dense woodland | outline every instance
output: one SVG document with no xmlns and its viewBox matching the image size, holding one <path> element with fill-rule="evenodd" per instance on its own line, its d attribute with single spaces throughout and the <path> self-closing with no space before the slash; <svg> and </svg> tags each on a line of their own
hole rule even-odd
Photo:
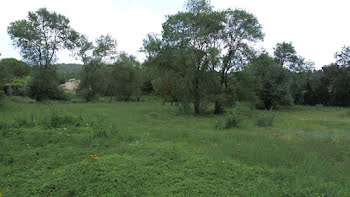
<svg viewBox="0 0 350 197">
<path fill-rule="evenodd" d="M 309 105 L 350 106 L 350 47 L 344 47 L 335 53 L 335 61 L 319 70 L 314 69 L 312 62 L 304 58 L 296 52 L 292 43 L 288 42 L 277 43 L 272 54 L 255 47 L 256 43 L 263 41 L 264 35 L 262 26 L 253 14 L 239 9 L 215 10 L 208 0 L 189 0 L 184 11 L 168 16 L 163 24 L 163 30 L 160 35 L 151 33 L 144 39 L 143 46 L 140 50 L 146 54 L 146 60 L 142 63 L 137 61 L 135 56 L 117 50 L 117 41 L 109 35 L 103 35 L 91 42 L 87 37 L 70 27 L 68 18 L 55 12 L 42 8 L 34 12 L 29 12 L 27 19 L 15 21 L 7 28 L 15 46 L 20 49 L 23 61 L 5 58 L 0 60 L 0 76 L 1 96 L 27 96 L 38 101 L 51 100 L 67 100 L 77 97 L 87 102 L 95 100 L 99 97 L 109 97 L 111 101 L 138 101 L 141 95 L 154 94 L 186 111 L 193 111 L 197 114 L 211 110 L 216 114 L 221 114 L 238 102 L 247 102 L 259 109 L 269 109 L 295 105 Z M 64 49 L 72 52 L 84 64 L 57 64 L 57 52 Z M 76 90 L 76 96 L 65 92 L 58 86 L 71 78 L 81 79 L 80 87 Z"/>
</svg>

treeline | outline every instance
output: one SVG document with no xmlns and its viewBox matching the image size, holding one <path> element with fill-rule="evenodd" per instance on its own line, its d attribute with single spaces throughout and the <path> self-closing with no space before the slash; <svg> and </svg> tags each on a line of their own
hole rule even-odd
<svg viewBox="0 0 350 197">
<path fill-rule="evenodd" d="M 57 86 L 69 78 L 79 78 L 81 82 L 76 94 L 87 101 L 91 101 L 100 96 L 105 96 L 126 101 L 139 99 L 141 93 L 153 93 L 163 98 L 165 102 L 176 103 L 187 111 L 193 109 L 197 115 L 213 106 L 216 114 L 222 113 L 237 102 L 249 102 L 256 107 L 262 109 L 269 109 L 296 104 L 307 105 L 321 104 L 326 105 L 346 106 L 350 105 L 350 47 L 345 47 L 335 55 L 335 62 L 319 70 L 315 70 L 312 62 L 306 60 L 296 52 L 292 44 L 287 42 L 277 43 L 272 56 L 263 50 L 256 50 L 256 44 L 264 39 L 264 35 L 261 24 L 253 14 L 239 9 L 215 10 L 208 0 L 189 0 L 186 5 L 186 9 L 173 15 L 169 15 L 163 25 L 163 30 L 161 34 L 149 34 L 143 43 L 142 51 L 148 56 L 143 64 L 139 63 L 134 56 L 117 51 L 117 42 L 109 35 L 101 36 L 93 42 L 70 27 L 68 18 L 43 8 L 35 12 L 30 12 L 27 19 L 13 22 L 8 28 L 8 32 L 16 46 L 20 49 L 24 60 L 32 66 L 30 77 L 26 86 L 26 95 L 39 101 L 47 99 L 66 99 L 64 92 Z M 62 49 L 71 50 L 75 56 L 84 63 L 75 70 L 66 65 L 54 66 L 57 52 Z M 9 81 L 1 80 L 2 86 Z"/>
<path fill-rule="evenodd" d="M 349 48 L 345 48 L 336 55 L 337 63 L 325 67 L 320 71 L 314 71 L 312 62 L 307 61 L 296 53 L 292 43 L 278 43 L 274 49 L 274 53 L 271 57 L 268 53 L 255 50 L 254 44 L 263 40 L 264 36 L 261 25 L 255 16 L 243 10 L 233 10 L 229 9 L 221 11 L 214 10 L 209 1 L 201 0 L 189 0 L 185 11 L 169 16 L 163 26 L 163 30 L 161 35 L 150 34 L 144 42 L 143 50 L 147 55 L 146 67 L 154 73 L 153 85 L 159 95 L 169 102 L 180 102 L 185 109 L 189 109 L 190 105 L 194 106 L 194 112 L 198 114 L 209 106 L 215 106 L 215 114 L 223 113 L 225 109 L 232 106 L 238 101 L 247 101 L 261 109 L 268 109 L 295 104 L 300 104 L 348 105 L 350 89 L 347 83 L 350 76 L 348 71 L 349 61 Z"/>
</svg>

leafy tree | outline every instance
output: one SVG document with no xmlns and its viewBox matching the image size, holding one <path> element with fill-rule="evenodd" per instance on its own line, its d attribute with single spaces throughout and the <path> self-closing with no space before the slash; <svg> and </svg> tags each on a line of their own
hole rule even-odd
<svg viewBox="0 0 350 197">
<path fill-rule="evenodd" d="M 186 84 L 183 89 L 186 93 L 184 98 L 179 98 L 182 103 L 188 102 L 193 103 L 195 114 L 201 113 L 200 112 L 201 105 L 205 104 L 204 100 L 208 99 L 206 92 L 205 84 L 208 80 L 209 75 L 207 71 L 214 69 L 214 66 L 209 63 L 210 54 L 218 51 L 213 48 L 215 41 L 215 37 L 219 36 L 219 32 L 223 26 L 221 22 L 223 18 L 221 13 L 213 11 L 209 1 L 201 0 L 191 0 L 186 3 L 186 12 L 180 12 L 174 15 L 168 16 L 167 20 L 163 25 L 162 43 L 161 46 L 160 60 L 158 65 L 161 69 L 172 73 L 172 77 L 179 77 L 177 81 L 186 82 L 181 84 Z M 152 43 L 157 44 L 156 42 L 150 42 Z"/>
<path fill-rule="evenodd" d="M 140 94 L 141 81 L 140 64 L 136 60 L 135 56 L 130 56 L 125 53 L 121 53 L 119 58 L 117 62 L 112 65 L 111 71 L 109 75 L 109 79 L 107 87 L 107 90 L 111 99 L 109 100 L 111 101 L 113 96 L 115 96 L 120 100 L 125 101 L 129 101 L 133 98 L 137 98 Z"/>
<path fill-rule="evenodd" d="M 307 87 L 307 82 L 310 75 L 309 73 L 313 70 L 313 62 L 307 61 L 302 57 L 298 55 L 292 43 L 282 42 L 283 43 L 278 43 L 274 49 L 274 58 L 277 64 L 289 70 L 292 79 L 290 88 L 293 99 L 296 104 L 304 104 L 304 95 L 306 91 Z"/>
<path fill-rule="evenodd" d="M 285 106 L 291 105 L 293 101 L 292 97 L 290 93 L 290 78 L 287 70 L 276 63 L 273 58 L 266 54 L 263 54 L 251 62 L 245 70 L 245 72 L 249 72 L 256 78 L 255 85 L 256 83 L 255 90 L 256 94 L 260 100 L 257 106 L 259 108 L 270 109 L 274 107 Z"/>
<path fill-rule="evenodd" d="M 19 20 L 11 23 L 8 28 L 8 32 L 16 47 L 20 48 L 20 51 L 25 60 L 32 64 L 41 68 L 46 69 L 55 62 L 57 52 L 62 49 L 73 49 L 75 45 L 75 42 L 78 38 L 78 33 L 69 26 L 70 20 L 62 15 L 55 12 L 51 12 L 44 8 L 40 8 L 37 12 L 28 12 L 28 18 L 24 20 Z"/>
<path fill-rule="evenodd" d="M 321 80 L 322 86 L 328 89 L 329 99 L 328 98 L 328 103 L 323 103 L 327 105 L 344 106 L 349 106 L 350 104 L 350 67 L 346 67 L 335 64 L 331 64 L 331 65 L 323 67 L 324 74 Z"/>
<path fill-rule="evenodd" d="M 5 58 L 7 59 L 2 59 L 0 62 L 0 67 L 1 77 L 0 75 L 1 80 L 0 84 L 2 84 L 1 86 L 1 90 L 5 90 L 3 91 L 9 96 L 13 95 L 20 96 L 24 96 L 24 86 L 26 79 L 23 78 L 25 78 L 30 74 L 31 70 L 31 69 L 25 62 L 17 60 L 13 58 Z"/>
<path fill-rule="evenodd" d="M 175 102 L 184 101 L 184 94 L 186 90 L 186 85 L 182 83 L 184 78 L 184 69 L 180 69 L 182 64 L 176 64 L 179 59 L 177 52 L 180 51 L 172 47 L 166 46 L 166 43 L 161 40 L 156 34 L 149 34 L 143 42 L 143 48 L 140 50 L 145 53 L 147 58 L 143 65 L 147 69 L 149 77 L 151 80 L 152 86 L 157 94 L 163 98 L 165 102 L 169 102 L 172 104 Z"/>
<path fill-rule="evenodd" d="M 220 78 L 220 87 L 218 87 L 219 92 L 216 93 L 218 99 L 215 102 L 215 113 L 218 114 L 223 112 L 223 107 L 228 104 L 232 103 L 232 98 L 228 95 L 234 87 L 229 86 L 235 83 L 229 82 L 234 80 L 232 73 L 241 70 L 243 66 L 247 64 L 255 55 L 255 52 L 252 46 L 252 44 L 257 42 L 263 40 L 264 35 L 262 32 L 262 27 L 255 16 L 243 10 L 229 10 L 224 11 L 225 17 L 225 24 L 224 28 L 221 33 L 222 37 L 222 41 L 224 48 L 220 51 L 227 51 L 222 56 L 222 62 L 218 64 L 219 68 Z"/>
<path fill-rule="evenodd" d="M 116 49 L 117 45 L 117 41 L 113 39 L 110 35 L 103 35 L 96 39 L 95 44 L 89 41 L 85 36 L 81 36 L 77 45 L 79 49 L 78 50 L 77 55 L 80 57 L 84 64 L 83 69 L 81 73 L 81 82 L 78 89 L 77 93 L 81 96 L 87 101 L 90 101 L 94 99 L 98 93 L 103 93 L 103 89 L 107 75 L 104 68 L 105 68 L 106 64 L 113 62 L 115 60 L 117 52 Z"/>
<path fill-rule="evenodd" d="M 342 51 L 336 53 L 335 55 L 336 61 L 339 66 L 346 67 L 350 67 L 350 47 L 343 46 Z"/>
<path fill-rule="evenodd" d="M 274 49 L 274 54 L 276 62 L 282 66 L 289 69 L 293 71 L 296 71 L 298 68 L 300 62 L 300 58 L 298 56 L 294 47 L 292 43 L 283 42 L 281 43 L 277 43 L 276 47 Z"/>
<path fill-rule="evenodd" d="M 41 8 L 35 12 L 29 12 L 27 19 L 12 22 L 8 28 L 8 32 L 16 47 L 20 48 L 20 51 L 24 59 L 31 64 L 38 67 L 38 70 L 32 75 L 32 81 L 28 87 L 33 89 L 29 91 L 29 95 L 37 100 L 58 98 L 56 94 L 51 92 L 60 92 L 58 85 L 56 74 L 54 74 L 55 70 L 52 66 L 57 58 L 56 56 L 58 51 L 64 49 L 73 49 L 75 45 L 75 42 L 79 36 L 77 32 L 72 29 L 69 25 L 69 19 L 62 15 L 49 11 L 45 8 Z M 43 95 L 47 93 L 49 95 Z"/>
<path fill-rule="evenodd" d="M 25 62 L 17 60 L 13 58 L 5 58 L 7 59 L 3 59 L 0 61 L 0 65 L 2 72 L 3 73 L 7 75 L 3 78 L 1 79 L 5 79 L 10 80 L 14 78 L 22 78 L 29 75 L 31 71 L 31 69 Z"/>
<path fill-rule="evenodd" d="M 316 71 L 306 73 L 308 74 L 306 88 L 303 101 L 304 100 L 303 104 L 306 105 L 311 105 L 322 104 L 327 105 L 329 104 L 330 96 L 328 87 L 323 83 L 324 81 L 324 74 L 323 70 L 320 70 Z"/>
<path fill-rule="evenodd" d="M 29 97 L 38 101 L 44 101 L 48 99 L 61 100 L 65 100 L 66 98 L 62 89 L 57 87 L 57 75 L 56 71 L 54 67 L 49 67 L 51 68 L 48 68 L 44 71 L 43 69 L 35 68 L 34 69 L 32 73 L 31 78 L 28 83 L 26 87 L 26 95 Z"/>
</svg>

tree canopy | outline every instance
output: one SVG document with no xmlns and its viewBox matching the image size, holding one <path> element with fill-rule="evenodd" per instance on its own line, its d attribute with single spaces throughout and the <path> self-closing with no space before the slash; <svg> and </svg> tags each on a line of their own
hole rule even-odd
<svg viewBox="0 0 350 197">
<path fill-rule="evenodd" d="M 41 8 L 35 12 L 29 12 L 27 19 L 20 20 L 12 22 L 8 28 L 8 32 L 16 47 L 20 48 L 20 51 L 24 59 L 33 65 L 42 67 L 45 69 L 56 61 L 57 52 L 62 49 L 70 49 L 74 48 L 76 39 L 78 38 L 78 33 L 71 28 L 69 24 L 70 22 L 68 18 L 55 12 L 50 12 L 45 8 Z"/>
</svg>

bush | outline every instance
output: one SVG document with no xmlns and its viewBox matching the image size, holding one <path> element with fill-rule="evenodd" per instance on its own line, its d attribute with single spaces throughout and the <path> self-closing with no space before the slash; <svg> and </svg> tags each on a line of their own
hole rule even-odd
<svg viewBox="0 0 350 197">
<path fill-rule="evenodd" d="M 252 117 L 253 115 L 253 113 L 254 105 L 250 103 L 241 102 L 243 103 L 236 103 L 235 107 L 234 107 L 238 114 L 243 115 L 241 116 Z"/>
<path fill-rule="evenodd" d="M 82 117 L 79 117 L 71 115 L 58 111 L 56 108 L 52 107 L 49 114 L 46 118 L 43 119 L 43 123 L 42 124 L 50 128 L 57 128 L 64 125 L 70 125 L 79 126 L 83 124 L 83 120 Z"/>
<path fill-rule="evenodd" d="M 33 73 L 32 77 L 29 81 L 26 87 L 25 91 L 27 96 L 38 101 L 42 101 L 50 99 L 55 100 L 66 100 L 66 98 L 63 89 L 58 86 L 57 78 L 56 76 L 56 72 L 53 68 L 53 70 L 49 70 L 45 71 L 37 70 Z"/>
<path fill-rule="evenodd" d="M 228 112 L 224 119 L 221 120 L 217 122 L 216 127 L 218 129 L 222 129 L 237 128 L 241 127 L 241 123 L 244 121 L 245 117 L 241 114 L 239 112 L 235 107 L 234 109 Z"/>
<path fill-rule="evenodd" d="M 0 106 L 2 103 L 2 101 L 5 95 L 3 91 L 1 89 L 0 92 Z"/>
<path fill-rule="evenodd" d="M 256 121 L 256 125 L 259 127 L 269 127 L 273 126 L 274 118 L 275 117 L 273 111 L 272 113 L 272 109 L 271 111 L 267 111 L 265 110 L 263 114 L 258 117 Z"/>
<path fill-rule="evenodd" d="M 315 105 L 316 110 L 320 110 L 324 109 L 324 105 L 320 104 L 316 104 L 318 105 Z"/>
</svg>

